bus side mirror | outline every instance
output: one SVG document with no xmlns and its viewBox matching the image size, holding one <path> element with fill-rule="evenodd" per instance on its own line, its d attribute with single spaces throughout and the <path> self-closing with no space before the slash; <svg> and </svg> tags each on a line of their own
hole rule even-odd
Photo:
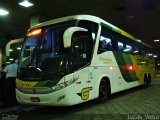
<svg viewBox="0 0 160 120">
<path fill-rule="evenodd" d="M 63 35 L 64 48 L 68 48 L 72 46 L 71 45 L 72 36 L 75 32 L 79 31 L 83 31 L 87 32 L 88 30 L 84 28 L 80 27 L 68 27 L 70 28 L 66 29 Z"/>
</svg>

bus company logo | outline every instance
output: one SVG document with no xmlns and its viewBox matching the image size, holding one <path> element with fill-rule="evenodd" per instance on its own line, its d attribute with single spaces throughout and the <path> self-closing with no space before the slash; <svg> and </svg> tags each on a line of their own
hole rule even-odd
<svg viewBox="0 0 160 120">
<path fill-rule="evenodd" d="M 88 88 L 83 88 L 81 91 L 81 93 L 77 93 L 81 98 L 83 100 L 87 100 L 89 97 L 89 91 L 92 90 L 92 87 L 86 87 Z"/>
<path fill-rule="evenodd" d="M 100 57 L 99 59 L 101 62 L 102 60 L 104 64 L 108 64 L 112 63 L 112 59 Z"/>
</svg>

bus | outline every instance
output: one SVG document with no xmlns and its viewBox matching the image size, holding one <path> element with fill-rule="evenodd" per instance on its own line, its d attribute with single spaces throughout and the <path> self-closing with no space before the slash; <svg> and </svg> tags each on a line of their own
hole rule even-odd
<svg viewBox="0 0 160 120">
<path fill-rule="evenodd" d="M 5 64 L 7 65 L 11 63 L 13 61 L 17 62 L 17 60 L 19 56 L 20 52 L 24 39 L 25 38 L 18 38 L 20 39 L 15 39 L 11 40 L 6 44 L 5 51 L 6 58 L 5 61 L 6 61 Z"/>
<path fill-rule="evenodd" d="M 145 43 L 124 31 L 98 17 L 90 15 L 76 15 L 74 16 L 69 16 L 52 20 L 38 24 L 28 30 L 21 52 L 18 63 L 18 69 L 16 83 L 16 98 L 20 104 L 54 106 L 71 106 L 91 100 L 95 99 L 99 103 L 105 102 L 108 98 L 109 95 L 120 91 L 142 85 L 146 87 L 150 85 L 151 81 L 155 79 L 155 65 L 151 46 Z"/>
</svg>

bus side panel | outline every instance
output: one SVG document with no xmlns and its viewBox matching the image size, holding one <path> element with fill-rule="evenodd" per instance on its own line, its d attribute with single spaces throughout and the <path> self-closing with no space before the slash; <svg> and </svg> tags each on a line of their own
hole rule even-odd
<svg viewBox="0 0 160 120">
<path fill-rule="evenodd" d="M 151 80 L 154 80 L 155 78 L 155 67 L 154 60 L 152 59 L 146 58 L 145 56 L 135 55 L 130 55 L 131 58 L 134 66 L 135 66 L 136 75 L 138 76 L 139 80 L 138 82 L 142 85 L 143 83 L 144 85 L 144 76 L 146 73 L 147 77 L 150 73 L 151 77 Z"/>
<path fill-rule="evenodd" d="M 99 89 L 100 80 L 104 77 L 108 77 L 110 81 L 111 87 L 111 93 L 114 93 L 120 91 L 137 86 L 139 85 L 138 81 L 139 79 L 136 75 L 136 73 L 135 72 L 130 74 L 128 71 L 123 70 L 124 66 L 128 65 L 126 61 L 129 61 L 129 63 L 132 63 L 131 59 L 129 55 L 127 57 L 122 54 L 123 53 L 118 53 L 119 55 L 116 54 L 116 55 L 111 51 L 110 51 L 99 54 L 97 57 L 96 57 L 94 62 L 95 66 L 94 73 L 96 74 L 95 79 L 95 88 L 96 90 L 95 97 L 98 97 L 99 91 L 98 93 Z M 125 57 L 127 58 L 124 58 Z"/>
</svg>

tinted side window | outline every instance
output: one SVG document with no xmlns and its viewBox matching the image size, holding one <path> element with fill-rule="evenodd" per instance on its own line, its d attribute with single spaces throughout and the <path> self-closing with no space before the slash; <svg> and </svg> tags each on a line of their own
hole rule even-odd
<svg viewBox="0 0 160 120">
<path fill-rule="evenodd" d="M 93 42 L 91 36 L 87 35 L 89 34 L 85 34 L 83 33 L 79 32 L 74 35 L 73 48 L 73 52 L 74 52 L 73 56 L 73 60 L 74 68 L 75 70 L 79 68 L 84 66 L 85 64 L 89 63 L 91 59 L 93 46 Z"/>
<path fill-rule="evenodd" d="M 103 53 L 103 52 L 113 50 L 112 39 L 111 41 L 111 36 L 108 30 L 103 27 L 102 28 L 99 42 L 98 50 L 98 54 Z"/>
<path fill-rule="evenodd" d="M 118 51 L 121 51 L 122 52 L 124 48 L 124 44 L 123 43 L 118 41 Z"/>
<path fill-rule="evenodd" d="M 95 42 L 97 34 L 98 28 L 98 24 L 90 21 L 85 20 L 81 20 L 80 22 L 79 20 L 78 26 L 84 28 L 88 29 L 89 33 L 93 34 L 92 35 L 92 40 Z"/>
<path fill-rule="evenodd" d="M 123 52 L 128 53 L 132 53 L 133 49 L 134 48 L 130 45 L 126 44 L 125 48 L 124 48 Z"/>
<path fill-rule="evenodd" d="M 145 50 L 142 48 L 140 51 L 141 55 L 144 55 L 145 57 Z"/>
</svg>

